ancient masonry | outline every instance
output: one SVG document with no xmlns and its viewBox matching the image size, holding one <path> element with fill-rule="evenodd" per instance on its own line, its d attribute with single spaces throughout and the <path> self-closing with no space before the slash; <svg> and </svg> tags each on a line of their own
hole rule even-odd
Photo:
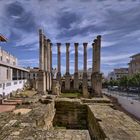
<svg viewBox="0 0 140 140">
<path fill-rule="evenodd" d="M 92 61 L 92 75 L 91 79 L 92 93 L 90 94 L 88 93 L 87 78 L 87 49 L 88 43 L 83 43 L 84 51 L 84 58 L 83 63 L 84 61 L 83 70 L 83 77 L 82 88 L 83 96 L 85 97 L 94 96 L 98 97 L 102 97 L 101 88 L 102 90 L 102 75 L 100 72 L 100 60 L 101 40 L 101 36 L 99 35 L 94 41 L 93 45 L 92 43 L 93 48 Z M 39 58 L 39 67 L 40 69 L 38 75 L 38 92 L 40 93 L 44 93 L 52 91 L 53 87 L 52 88 L 53 83 L 52 76 L 52 44 L 50 40 L 46 38 L 46 37 L 41 29 L 39 31 L 39 38 L 40 44 L 39 51 L 40 49 Z M 70 61 L 69 57 L 70 53 L 69 54 L 70 43 L 66 43 L 66 64 L 65 83 L 65 91 L 70 92 L 71 90 L 71 76 L 69 71 L 70 67 L 69 61 Z M 79 91 L 79 87 L 78 68 L 78 49 L 79 43 L 74 43 L 75 53 L 75 62 L 74 79 L 74 83 L 72 89 L 75 91 Z M 58 52 L 57 59 L 57 74 L 56 79 L 60 86 L 62 85 L 61 72 L 61 43 L 57 43 L 57 54 Z"/>
</svg>

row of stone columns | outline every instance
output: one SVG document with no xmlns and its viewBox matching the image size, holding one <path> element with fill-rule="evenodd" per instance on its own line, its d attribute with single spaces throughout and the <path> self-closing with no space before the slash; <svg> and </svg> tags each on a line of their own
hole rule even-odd
<svg viewBox="0 0 140 140">
<path fill-rule="evenodd" d="M 46 93 L 46 91 L 51 91 L 52 85 L 52 44 L 50 40 L 46 38 L 46 37 L 41 29 L 39 31 L 39 66 L 38 81 L 38 92 L 42 93 Z"/>
<path fill-rule="evenodd" d="M 97 37 L 92 45 L 93 46 L 92 51 L 93 49 L 92 58 L 92 74 L 91 81 L 92 89 L 92 93 L 98 96 L 101 96 L 101 85 L 102 75 L 100 73 L 100 60 L 101 42 L 101 36 L 97 36 Z M 83 76 L 83 94 L 85 97 L 89 96 L 88 93 L 88 86 L 87 81 L 88 83 L 87 74 L 87 47 L 88 43 L 83 43 L 84 51 L 84 55 Z M 70 80 L 69 65 L 69 51 L 70 43 L 66 43 L 66 66 L 65 83 L 65 90 L 70 90 Z M 75 48 L 75 63 L 74 80 L 74 90 L 78 90 L 79 89 L 79 85 L 78 68 L 78 43 L 76 43 L 74 44 Z M 57 62 L 58 66 L 57 80 L 61 83 L 61 53 L 60 49 L 61 47 L 61 43 L 57 43 L 58 55 L 58 59 L 57 57 L 58 63 Z"/>
<path fill-rule="evenodd" d="M 74 79 L 74 90 L 77 91 L 79 90 L 79 84 L 78 69 L 78 48 L 79 44 L 78 43 L 74 43 L 75 49 L 75 64 Z M 65 90 L 70 90 L 70 80 L 71 76 L 70 78 L 69 67 L 69 51 L 70 43 L 66 43 L 66 66 L 65 81 Z M 87 44 L 89 43 L 83 43 L 84 51 L 84 68 L 83 66 L 84 72 L 83 76 L 84 78 L 83 82 L 84 87 L 83 90 L 87 92 L 85 93 L 89 92 L 87 90 Z M 58 80 L 61 85 L 61 43 L 57 43 L 57 70 L 58 68 L 57 77 L 57 82 Z"/>
<path fill-rule="evenodd" d="M 43 91 L 43 92 L 52 90 L 51 89 L 52 83 L 52 44 L 50 40 L 45 37 L 47 36 L 44 35 L 42 30 L 39 30 L 39 34 L 40 50 L 39 65 L 40 69 L 38 79 L 39 91 Z M 91 81 L 92 89 L 92 93 L 96 94 L 99 96 L 101 96 L 101 84 L 102 76 L 100 73 L 100 58 L 101 40 L 101 36 L 97 36 L 97 37 L 92 45 L 93 46 L 92 63 L 92 74 Z M 84 54 L 83 77 L 83 94 L 85 97 L 89 96 L 88 93 L 88 86 L 87 81 L 88 83 L 87 74 L 87 47 L 88 43 L 83 43 L 84 50 Z M 70 90 L 70 80 L 71 78 L 69 70 L 69 51 L 70 43 L 66 43 L 66 65 L 65 84 L 65 89 L 66 91 Z M 74 81 L 74 90 L 77 91 L 79 90 L 79 86 L 78 67 L 78 48 L 79 44 L 78 43 L 74 43 L 75 49 L 75 62 Z M 57 67 L 58 70 L 57 75 L 57 80 L 61 86 L 61 43 L 57 43 Z"/>
</svg>

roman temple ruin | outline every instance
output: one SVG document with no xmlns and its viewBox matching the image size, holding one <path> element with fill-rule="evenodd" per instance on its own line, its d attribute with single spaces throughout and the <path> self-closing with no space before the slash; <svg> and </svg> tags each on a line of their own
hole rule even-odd
<svg viewBox="0 0 140 140">
<path fill-rule="evenodd" d="M 58 83 L 54 85 L 54 82 L 52 74 L 52 46 L 53 44 L 50 39 L 47 38 L 44 33 L 42 29 L 40 29 L 39 32 L 39 64 L 38 83 L 38 87 L 37 89 L 39 93 L 44 93 L 51 92 L 53 91 L 51 90 L 56 88 L 52 86 L 60 85 L 60 89 L 62 86 L 62 82 L 61 63 L 61 43 L 57 43 L 57 72 L 56 79 L 55 83 Z M 101 41 L 101 37 L 99 34 L 96 39 L 93 41 L 92 48 L 92 67 L 91 86 L 91 92 L 88 91 L 87 70 L 87 51 L 88 43 L 84 42 L 83 45 L 84 54 L 83 59 L 83 72 L 82 89 L 82 93 L 84 97 L 102 97 L 102 91 L 101 93 L 102 85 L 102 75 L 100 71 L 100 65 Z M 74 72 L 73 85 L 71 86 L 70 64 L 70 54 L 69 49 L 71 44 L 69 43 L 65 43 L 66 47 L 66 71 L 64 77 L 64 88 L 62 92 L 70 92 L 72 91 L 79 92 L 79 86 L 78 67 L 78 51 L 79 43 L 74 43 L 75 55 L 75 65 Z"/>
</svg>

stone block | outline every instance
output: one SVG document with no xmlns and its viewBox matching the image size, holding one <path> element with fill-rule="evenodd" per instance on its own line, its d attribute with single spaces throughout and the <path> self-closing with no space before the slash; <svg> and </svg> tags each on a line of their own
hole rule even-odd
<svg viewBox="0 0 140 140">
<path fill-rule="evenodd" d="M 43 71 L 39 71 L 38 74 L 38 83 L 37 81 L 38 85 L 38 90 L 37 88 L 38 92 L 39 93 L 43 94 L 46 93 L 46 73 Z"/>
<path fill-rule="evenodd" d="M 91 79 L 92 77 L 91 81 L 92 91 L 92 96 L 98 97 L 102 97 L 102 74 L 101 74 L 97 72 L 93 73 L 92 73 Z"/>
<path fill-rule="evenodd" d="M 74 90 L 78 91 L 79 89 L 79 82 L 78 73 L 74 73 Z"/>
<path fill-rule="evenodd" d="M 88 89 L 88 85 L 87 80 L 88 82 L 87 77 L 87 73 L 83 73 L 83 80 L 82 89 L 83 97 L 88 98 L 89 96 Z"/>
<path fill-rule="evenodd" d="M 69 73 L 66 73 L 65 78 L 65 90 L 70 90 L 70 81 L 71 77 Z"/>
</svg>

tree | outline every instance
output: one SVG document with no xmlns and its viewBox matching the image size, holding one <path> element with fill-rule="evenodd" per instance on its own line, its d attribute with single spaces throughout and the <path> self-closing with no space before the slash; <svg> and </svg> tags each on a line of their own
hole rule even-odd
<svg viewBox="0 0 140 140">
<path fill-rule="evenodd" d="M 126 88 L 128 87 L 128 79 L 130 79 L 126 76 L 124 76 L 120 78 L 119 83 L 120 86 Z"/>
</svg>

